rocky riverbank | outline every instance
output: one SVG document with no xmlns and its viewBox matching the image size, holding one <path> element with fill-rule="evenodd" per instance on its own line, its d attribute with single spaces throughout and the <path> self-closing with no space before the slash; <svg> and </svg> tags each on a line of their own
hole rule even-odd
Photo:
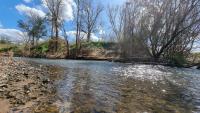
<svg viewBox="0 0 200 113">
<path fill-rule="evenodd" d="M 35 65 L 21 61 L 16 61 L 9 58 L 0 58 L 0 104 L 1 110 L 0 108 L 0 113 L 20 112 L 25 113 L 57 113 L 58 111 L 57 107 L 53 104 L 55 100 L 56 102 L 56 94 L 55 83 L 54 85 L 55 78 L 59 78 L 59 75 L 61 75 L 62 70 L 58 69 L 58 68 L 39 65 L 35 64 Z"/>
</svg>

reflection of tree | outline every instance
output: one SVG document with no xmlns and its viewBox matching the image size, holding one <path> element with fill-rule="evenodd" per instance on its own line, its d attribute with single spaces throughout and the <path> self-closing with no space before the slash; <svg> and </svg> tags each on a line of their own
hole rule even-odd
<svg viewBox="0 0 200 113">
<path fill-rule="evenodd" d="M 93 109 L 95 105 L 95 100 L 93 95 L 91 91 L 90 92 L 91 82 L 91 77 L 90 73 L 88 69 L 80 70 L 82 69 L 74 69 L 76 78 L 74 82 L 74 85 L 72 91 L 72 96 L 71 105 L 72 111 L 76 113 L 91 112 Z"/>
</svg>

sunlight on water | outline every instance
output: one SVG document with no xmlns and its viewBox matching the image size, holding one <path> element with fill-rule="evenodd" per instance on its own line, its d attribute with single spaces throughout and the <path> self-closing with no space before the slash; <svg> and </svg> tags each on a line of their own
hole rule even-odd
<svg viewBox="0 0 200 113">
<path fill-rule="evenodd" d="M 141 113 L 145 112 L 152 113 L 158 112 L 159 113 L 200 113 L 200 71 L 196 69 L 176 68 L 169 67 L 157 65 L 156 66 L 150 65 L 138 65 L 115 63 L 107 62 L 85 61 L 61 60 L 28 59 L 25 60 L 41 63 L 47 65 L 51 65 L 60 66 L 64 68 L 65 72 L 62 80 L 58 81 L 57 86 L 57 94 L 59 98 L 56 102 L 61 112 L 74 112 L 78 113 L 87 112 L 97 113 L 95 112 L 118 113 Z"/>
<path fill-rule="evenodd" d="M 172 73 L 168 71 L 167 71 L 166 67 L 162 66 L 158 66 L 144 65 L 128 65 L 130 66 L 122 67 L 115 67 L 111 70 L 114 71 L 116 73 L 120 73 L 121 76 L 127 77 L 131 77 L 131 78 L 143 81 L 148 80 L 152 82 L 161 81 L 165 79 L 167 77 L 171 75 L 172 75 Z"/>
</svg>

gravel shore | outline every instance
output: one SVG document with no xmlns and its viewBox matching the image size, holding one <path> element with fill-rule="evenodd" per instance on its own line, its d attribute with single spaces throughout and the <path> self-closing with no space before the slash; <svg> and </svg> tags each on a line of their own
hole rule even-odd
<svg viewBox="0 0 200 113">
<path fill-rule="evenodd" d="M 58 111 L 57 107 L 53 104 L 56 100 L 56 91 L 53 78 L 56 78 L 53 76 L 58 76 L 61 71 L 61 70 L 53 68 L 53 67 L 38 65 L 34 65 L 23 61 L 16 60 L 12 60 L 8 58 L 0 58 L 0 107 L 1 105 L 0 113 L 19 113 L 17 112 L 24 113 L 57 113 Z"/>
</svg>

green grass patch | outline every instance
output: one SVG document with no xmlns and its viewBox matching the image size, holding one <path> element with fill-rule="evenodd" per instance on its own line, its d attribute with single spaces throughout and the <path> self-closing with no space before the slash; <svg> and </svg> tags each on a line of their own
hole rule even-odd
<svg viewBox="0 0 200 113">
<path fill-rule="evenodd" d="M 15 46 L 12 44 L 4 44 L 0 43 L 0 49 L 2 49 L 9 48 Z"/>
<path fill-rule="evenodd" d="M 48 42 L 43 42 L 45 43 L 42 43 L 37 46 L 33 48 L 34 51 L 38 53 L 44 53 L 48 52 L 49 48 L 48 50 L 49 44 Z"/>
<path fill-rule="evenodd" d="M 12 50 L 17 50 L 18 46 L 17 48 L 17 45 L 9 43 L 8 44 L 4 43 L 0 43 L 0 52 L 6 52 Z"/>
</svg>

